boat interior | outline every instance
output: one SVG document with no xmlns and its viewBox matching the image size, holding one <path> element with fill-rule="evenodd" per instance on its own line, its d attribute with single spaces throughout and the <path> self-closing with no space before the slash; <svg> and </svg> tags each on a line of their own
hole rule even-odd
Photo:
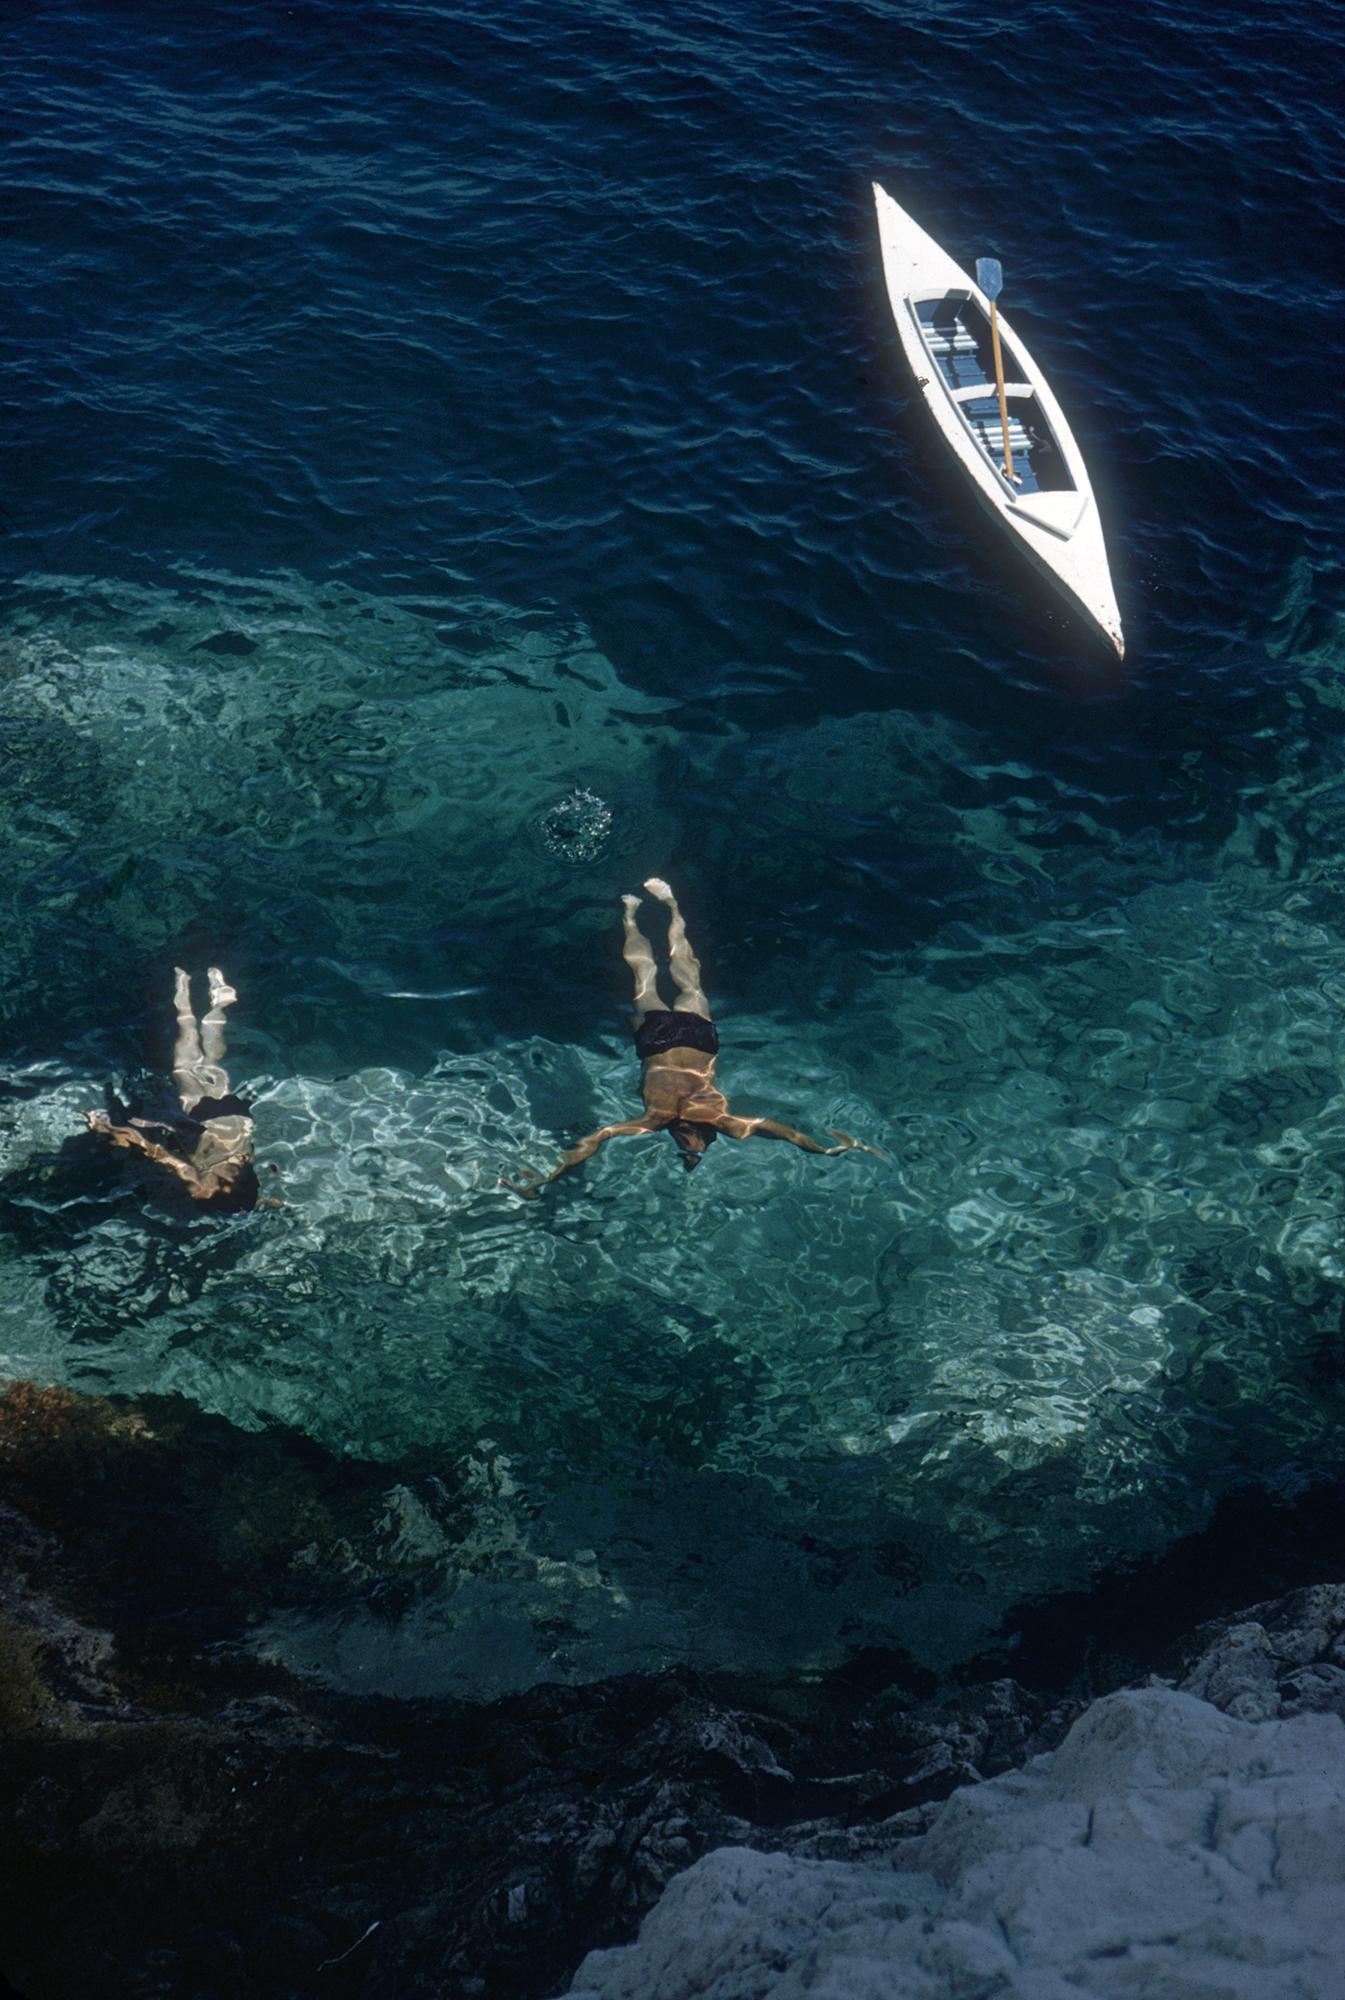
<svg viewBox="0 0 1345 2000">
<path fill-rule="evenodd" d="M 989 318 L 966 292 L 950 292 L 928 300 L 913 301 L 925 345 L 940 371 L 951 398 L 986 457 L 1002 470 L 1004 456 L 1003 430 L 997 396 Z M 1005 373 L 1010 451 L 1012 455 L 1015 491 L 1022 495 L 1075 490 L 1052 429 L 1011 345 L 1001 336 L 1001 355 Z"/>
</svg>

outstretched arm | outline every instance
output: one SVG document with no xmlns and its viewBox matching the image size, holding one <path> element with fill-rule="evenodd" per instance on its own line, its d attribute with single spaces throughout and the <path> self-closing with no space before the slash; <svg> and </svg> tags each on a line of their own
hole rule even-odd
<svg viewBox="0 0 1345 2000">
<path fill-rule="evenodd" d="M 881 1150 L 867 1145 L 842 1132 L 827 1127 L 829 1135 L 839 1143 L 826 1148 L 806 1135 L 779 1121 L 762 1117 L 744 1118 L 725 1113 L 716 1123 L 719 1130 L 736 1139 L 745 1139 L 755 1136 L 786 1141 L 807 1152 L 832 1157 L 851 1150 L 863 1151 L 881 1159 L 888 1157 Z"/>
<path fill-rule="evenodd" d="M 89 1129 L 107 1140 L 115 1146 L 141 1152 L 147 1157 L 189 1183 L 197 1179 L 197 1175 L 189 1163 L 172 1151 L 147 1137 L 145 1132 L 136 1125 L 113 1125 L 106 1113 L 89 1111 L 83 1114 Z"/>
<path fill-rule="evenodd" d="M 656 1131 L 671 1120 L 647 1114 L 644 1118 L 609 1125 L 589 1135 L 563 1154 L 560 1164 L 548 1176 L 537 1176 L 525 1184 L 500 1176 L 499 1184 L 526 1198 L 536 1198 L 542 1188 L 569 1170 L 584 1163 L 608 1140 L 620 1136 L 634 1136 Z"/>
</svg>

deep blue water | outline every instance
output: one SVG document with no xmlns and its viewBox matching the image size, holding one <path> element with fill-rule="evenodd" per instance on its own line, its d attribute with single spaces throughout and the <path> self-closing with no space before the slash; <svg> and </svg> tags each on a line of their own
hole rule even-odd
<svg viewBox="0 0 1345 2000">
<path fill-rule="evenodd" d="M 882 1644 L 946 1665 L 980 1645 L 1009 1605 L 1188 1532 L 1238 1478 L 1286 1482 L 1340 1457 L 1345 949 L 1341 415 L 1342 36 L 1328 9 L 1194 5 L 691 4 L 80 6 L 31 5 L 6 28 L 13 225 L 4 363 L 0 740 L 5 846 L 0 1371 L 116 1391 L 177 1390 L 247 1426 L 278 1421 L 389 1467 L 386 1567 L 416 1576 L 400 1621 L 369 1613 L 363 1572 L 326 1616 L 278 1619 L 261 1643 L 358 1685 L 476 1692 L 671 1661 L 810 1670 Z M 960 259 L 1002 258 L 1006 308 L 1049 372 L 1094 475 L 1129 644 L 1119 669 L 1011 559 L 953 484 L 903 377 L 879 270 L 869 184 L 876 176 Z M 722 1081 L 739 1106 L 874 1139 L 891 1165 L 724 1145 L 687 1177 L 664 1140 L 626 1146 L 524 1207 L 495 1178 L 636 1107 L 615 899 L 655 869 L 680 889 L 722 1027 Z M 166 1219 L 129 1183 L 76 1184 L 49 1163 L 105 1080 L 166 1059 L 171 965 L 214 962 L 239 986 L 234 1075 L 257 1086 L 260 1158 L 284 1169 L 286 1206 L 230 1223 Z M 546 814 L 579 786 L 612 812 L 600 854 L 579 865 L 547 847 Z"/>
</svg>

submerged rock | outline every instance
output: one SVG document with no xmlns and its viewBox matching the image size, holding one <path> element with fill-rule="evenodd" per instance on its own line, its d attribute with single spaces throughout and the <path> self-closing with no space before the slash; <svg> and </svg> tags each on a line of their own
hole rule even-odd
<svg viewBox="0 0 1345 2000">
<path fill-rule="evenodd" d="M 548 1686 L 491 1706 L 349 1697 L 259 1661 L 246 1646 L 257 1619 L 275 1607 L 341 1591 L 414 1593 L 420 1557 L 387 1529 L 387 1490 L 417 1480 L 415 1465 L 353 1466 L 283 1432 L 251 1436 L 172 1397 L 129 1402 L 18 1383 L 0 1398 L 0 1463 L 7 1506 L 0 1552 L 0 1854 L 0 1966 L 27 2000 L 69 1995 L 290 1996 L 315 1988 L 336 1995 L 539 1994 L 563 1980 L 591 1944 L 629 1933 L 669 1880 L 707 1847 L 808 1812 L 859 1811 L 891 1775 L 865 1766 L 837 1780 L 818 1751 L 826 1707 L 681 1673 L 576 1687 Z"/>
<path fill-rule="evenodd" d="M 421 1586 L 425 1549 L 400 1531 L 389 1491 L 428 1492 L 423 1465 L 342 1461 L 290 1433 L 247 1434 L 177 1398 L 113 1399 L 19 1383 L 0 1396 L 0 1881 L 0 1971 L 25 2000 L 215 2000 L 287 2000 L 310 1992 L 361 2000 L 459 1994 L 516 2000 L 558 1992 L 587 1953 L 628 1939 L 667 1890 L 645 1936 L 669 1935 L 678 1907 L 701 1909 L 698 1965 L 715 1937 L 751 1981 L 793 1962 L 795 1985 L 832 1963 L 847 1995 L 895 1990 L 881 1953 L 861 1976 L 850 1947 L 929 1917 L 919 1972 L 939 1995 L 1052 1990 L 1005 1985 L 1005 1942 L 988 1915 L 1001 1891 L 974 1870 L 1019 1865 L 1009 1923 L 1034 1940 L 1046 1920 L 1023 1850 L 1022 1804 L 1060 1897 L 1079 1862 L 1118 1871 L 1145 1824 L 1163 1825 L 1162 1852 L 1193 1824 L 1197 1875 L 1269 1886 L 1257 1907 L 1295 1910 L 1304 1978 L 1314 1977 L 1314 1843 L 1331 1835 L 1327 1790 L 1297 1784 L 1310 1756 L 1333 1773 L 1345 1655 L 1345 1592 L 1313 1590 L 1197 1634 L 1182 1659 L 1183 1689 L 1121 1697 L 1115 1728 L 1085 1721 L 1051 1760 L 1089 1692 L 1028 1691 L 1006 1676 L 944 1696 L 899 1656 L 884 1654 L 814 1683 L 765 1683 L 680 1672 L 534 1690 L 490 1705 L 350 1696 L 257 1659 L 248 1638 L 277 1605 L 372 1599 L 394 1617 Z M 1262 1840 L 1252 1746 L 1268 1731 L 1281 1770 L 1280 1859 Z M 640 1957 L 589 1959 L 585 1980 L 644 1979 Z M 728 1901 L 764 1886 L 778 1912 L 762 1930 L 747 1904 Z M 440 1465 L 437 1520 L 451 1537 L 458 1500 Z M 1131 1805 L 1102 1799 L 1124 1764 Z M 1094 1803 L 1092 1842 L 1065 1836 Z M 1203 1814 L 1220 1784 L 1225 1802 L 1210 1834 Z M 1090 1917 L 1073 1914 L 1078 1952 Z M 713 1882 L 713 1915 L 694 1901 Z"/>
</svg>

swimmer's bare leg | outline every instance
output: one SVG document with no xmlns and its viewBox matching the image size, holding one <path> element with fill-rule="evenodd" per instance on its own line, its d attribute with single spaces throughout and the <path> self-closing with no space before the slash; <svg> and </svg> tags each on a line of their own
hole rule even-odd
<svg viewBox="0 0 1345 2000">
<path fill-rule="evenodd" d="M 237 995 L 218 967 L 210 967 L 207 974 L 211 1009 L 201 1020 L 201 1033 L 205 1058 L 210 1064 L 222 1065 L 225 1057 L 224 1030 L 226 1023 L 226 1008 L 236 1003 Z M 213 1094 L 227 1094 L 228 1080 L 221 1069 L 225 1089 Z"/>
<path fill-rule="evenodd" d="M 172 1068 L 174 1083 L 184 1108 L 189 1111 L 199 1098 L 207 1093 L 207 1084 L 203 1074 L 204 1060 L 196 1019 L 192 1007 L 189 974 L 178 966 L 175 970 L 174 1002 L 177 1021 L 177 1032 Z"/>
<path fill-rule="evenodd" d="M 228 1081 L 222 1069 L 207 1059 L 192 1007 L 189 975 L 180 967 L 175 969 L 174 1001 L 177 1020 L 177 1033 L 172 1070 L 174 1082 L 184 1109 L 190 1112 L 202 1097 L 224 1095 L 228 1090 Z"/>
<path fill-rule="evenodd" d="M 629 894 L 622 897 L 624 934 L 623 939 L 623 956 L 633 975 L 635 984 L 633 1024 L 638 1030 L 649 1011 L 662 1011 L 662 1001 L 657 988 L 657 968 L 650 945 L 635 922 L 640 898 Z"/>
<path fill-rule="evenodd" d="M 669 944 L 670 954 L 669 969 L 677 990 L 673 1010 L 694 1013 L 707 1020 L 711 1018 L 709 1006 L 701 984 L 701 967 L 688 939 L 682 914 L 670 886 L 660 878 L 651 877 L 644 883 L 645 891 L 667 905 L 670 917 Z"/>
</svg>

